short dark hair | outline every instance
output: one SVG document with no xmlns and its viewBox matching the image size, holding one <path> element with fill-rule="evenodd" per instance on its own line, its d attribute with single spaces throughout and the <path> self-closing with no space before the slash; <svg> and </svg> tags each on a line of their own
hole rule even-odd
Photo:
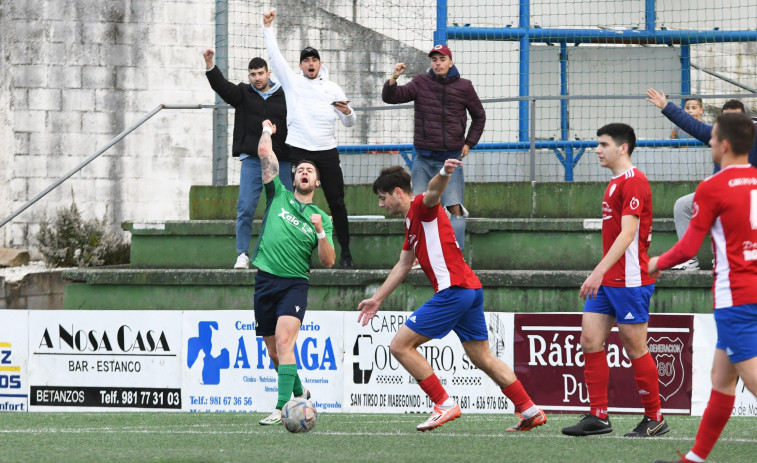
<svg viewBox="0 0 757 463">
<path fill-rule="evenodd" d="M 748 154 L 755 141 L 755 126 L 752 120 L 744 113 L 736 113 L 732 112 L 719 115 L 716 121 L 717 129 L 713 132 L 719 141 L 727 140 L 731 146 L 734 153 L 738 155 Z"/>
<path fill-rule="evenodd" d="M 380 174 L 373 184 L 373 192 L 378 195 L 380 193 L 391 193 L 398 187 L 409 195 L 412 195 L 411 178 L 410 174 L 401 166 L 398 165 L 385 168 L 381 170 Z"/>
<path fill-rule="evenodd" d="M 248 70 L 250 70 L 264 68 L 266 68 L 265 69 L 267 73 L 268 69 L 267 63 L 264 59 L 259 57 L 256 57 L 249 61 Z"/>
<path fill-rule="evenodd" d="M 628 145 L 628 155 L 630 156 L 635 148 L 636 138 L 634 130 L 631 126 L 623 123 L 610 123 L 597 130 L 597 137 L 604 135 L 610 136 L 615 143 L 619 146 L 625 143 Z"/>
<path fill-rule="evenodd" d="M 687 101 L 694 101 L 698 103 L 699 105 L 699 106 L 703 107 L 703 100 L 700 98 L 686 98 L 684 101 L 684 107 Z"/>
<path fill-rule="evenodd" d="M 314 161 L 313 161 L 306 159 L 301 159 L 295 163 L 293 171 L 293 176 L 294 178 L 294 174 L 299 166 L 300 165 L 304 163 L 305 163 L 309 164 L 313 166 L 316 172 L 317 176 L 317 180 L 320 180 L 320 173 L 318 168 Z"/>
<path fill-rule="evenodd" d="M 722 110 L 732 109 L 736 109 L 743 113 L 746 113 L 744 104 L 740 101 L 735 99 L 731 99 L 731 100 L 726 101 L 722 107 Z"/>
</svg>

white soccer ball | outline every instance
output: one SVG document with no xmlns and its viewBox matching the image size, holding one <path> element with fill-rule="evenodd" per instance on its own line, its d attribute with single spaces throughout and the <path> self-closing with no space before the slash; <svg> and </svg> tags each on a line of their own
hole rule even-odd
<svg viewBox="0 0 757 463">
<path fill-rule="evenodd" d="M 282 410 L 282 422 L 288 431 L 294 433 L 300 433 L 309 432 L 315 425 L 317 417 L 317 412 L 312 402 L 309 400 L 301 399 L 292 399 L 285 404 Z"/>
</svg>

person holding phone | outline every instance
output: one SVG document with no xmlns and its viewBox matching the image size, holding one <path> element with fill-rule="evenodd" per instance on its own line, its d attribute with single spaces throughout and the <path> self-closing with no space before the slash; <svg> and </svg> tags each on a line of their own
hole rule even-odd
<svg viewBox="0 0 757 463">
<path fill-rule="evenodd" d="M 276 16 L 276 11 L 270 11 L 264 14 L 264 39 L 272 66 L 285 92 L 287 107 L 287 132 L 286 142 L 290 147 L 290 157 L 294 166 L 301 160 L 311 160 L 320 172 L 321 185 L 333 219 L 334 227 L 341 250 L 339 265 L 345 269 L 355 269 L 349 246 L 350 239 L 347 209 L 344 202 L 344 182 L 335 135 L 335 123 L 338 119 L 346 127 L 353 127 L 356 122 L 356 114 L 349 105 L 349 101 L 340 86 L 329 79 L 328 69 L 322 65 L 319 51 L 312 47 L 306 47 L 300 52 L 299 74 L 289 68 L 278 46 L 275 31 L 271 26 Z"/>
</svg>

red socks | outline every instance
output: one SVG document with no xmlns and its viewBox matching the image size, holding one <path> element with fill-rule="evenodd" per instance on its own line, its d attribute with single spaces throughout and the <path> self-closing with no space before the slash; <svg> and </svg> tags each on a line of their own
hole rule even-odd
<svg viewBox="0 0 757 463">
<path fill-rule="evenodd" d="M 434 373 L 432 375 L 418 383 L 421 388 L 436 405 L 442 405 L 449 397 L 449 395 L 441 384 L 438 378 Z"/>
<path fill-rule="evenodd" d="M 520 381 L 516 379 L 516 381 L 507 387 L 500 389 L 503 393 L 515 406 L 515 412 L 521 412 L 527 410 L 534 405 L 534 403 L 523 387 Z"/>
<path fill-rule="evenodd" d="M 607 418 L 608 398 L 609 368 L 607 361 L 605 350 L 597 352 L 589 353 L 584 352 L 585 365 L 584 366 L 584 373 L 590 400 L 590 413 L 598 418 L 603 419 Z"/>
<path fill-rule="evenodd" d="M 657 365 L 649 352 L 643 356 L 631 361 L 635 379 L 638 387 L 641 400 L 645 410 L 645 415 L 653 420 L 658 421 L 662 419 L 660 398 L 659 393 L 659 381 Z"/>
<path fill-rule="evenodd" d="M 706 459 L 721 434 L 731 415 L 735 400 L 735 396 L 724 394 L 713 389 L 707 406 L 703 414 L 696 437 L 695 444 L 691 451 L 701 458 Z"/>
</svg>

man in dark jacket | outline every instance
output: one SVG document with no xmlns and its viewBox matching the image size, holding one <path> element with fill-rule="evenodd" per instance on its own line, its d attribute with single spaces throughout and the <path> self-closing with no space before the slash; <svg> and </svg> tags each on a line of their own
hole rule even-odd
<svg viewBox="0 0 757 463">
<path fill-rule="evenodd" d="M 445 159 L 467 157 L 470 149 L 478 143 L 484 128 L 486 118 L 484 109 L 471 82 L 461 77 L 452 60 L 452 54 L 448 47 L 440 44 L 435 46 L 428 55 L 431 59 L 431 68 L 428 73 L 416 75 L 409 84 L 397 86 L 397 79 L 407 70 L 404 63 L 396 63 L 392 76 L 384 85 L 381 98 L 385 103 L 396 104 L 414 101 L 415 118 L 414 131 L 414 146 L 417 154 L 412 167 L 412 183 L 414 195 L 421 194 L 426 190 L 430 179 L 443 170 Z M 464 198 L 464 178 L 462 166 L 452 174 L 447 188 L 441 198 L 441 203 L 451 214 L 450 218 L 460 250 L 464 247 L 466 218 L 468 213 L 463 206 Z M 466 137 L 467 112 L 471 115 L 472 121 Z"/>
<path fill-rule="evenodd" d="M 647 100 L 662 110 L 662 114 L 683 130 L 693 137 L 708 145 L 712 135 L 713 126 L 697 119 L 672 102 L 668 102 L 665 93 L 653 89 L 647 89 Z M 693 202 L 694 192 L 677 199 L 674 206 L 674 222 L 679 242 L 686 231 L 693 212 Z M 722 107 L 722 113 L 737 112 L 745 113 L 744 104 L 737 100 L 728 100 Z M 699 263 L 696 256 L 690 260 L 671 268 L 677 270 L 699 270 Z M 751 148 L 748 155 L 749 163 L 757 168 L 757 142 Z M 714 164 L 714 174 L 720 170 L 720 165 Z"/>
<path fill-rule="evenodd" d="M 262 58 L 256 57 L 251 60 L 248 67 L 249 83 L 241 82 L 236 85 L 226 80 L 222 73 L 213 63 L 214 51 L 206 50 L 203 55 L 206 63 L 206 75 L 213 90 L 227 103 L 235 108 L 235 117 L 232 148 L 232 155 L 241 161 L 239 192 L 237 208 L 236 239 L 236 249 L 238 256 L 234 269 L 249 269 L 249 247 L 251 239 L 253 218 L 263 186 L 262 182 L 260 160 L 257 154 L 259 140 L 262 133 L 262 122 L 267 119 L 279 128 L 272 138 L 273 149 L 277 154 L 280 167 L 279 174 L 282 183 L 289 191 L 293 191 L 293 185 L 289 149 L 285 142 L 287 133 L 285 96 L 280 84 L 271 80 L 267 64 Z"/>
</svg>

